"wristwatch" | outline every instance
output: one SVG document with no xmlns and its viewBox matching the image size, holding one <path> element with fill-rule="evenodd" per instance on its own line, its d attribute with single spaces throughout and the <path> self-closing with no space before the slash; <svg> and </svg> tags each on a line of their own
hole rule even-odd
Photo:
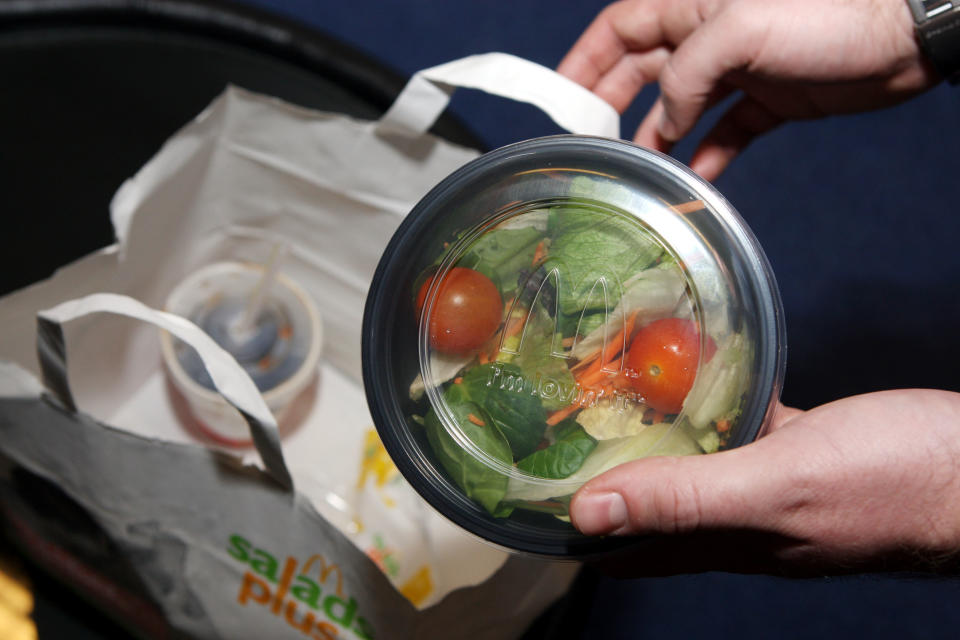
<svg viewBox="0 0 960 640">
<path fill-rule="evenodd" d="M 960 0 L 907 0 L 914 17 L 918 39 L 922 48 L 938 72 L 952 84 L 960 83 Z"/>
</svg>

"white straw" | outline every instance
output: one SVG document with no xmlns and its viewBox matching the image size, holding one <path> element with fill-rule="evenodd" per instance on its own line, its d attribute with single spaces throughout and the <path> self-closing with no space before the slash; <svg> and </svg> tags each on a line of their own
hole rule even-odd
<svg viewBox="0 0 960 640">
<path fill-rule="evenodd" d="M 244 313 L 239 321 L 231 330 L 234 335 L 242 336 L 251 331 L 261 311 L 276 280 L 280 265 L 287 252 L 287 244 L 279 243 L 273 246 L 270 257 L 265 265 L 264 273 L 254 288 L 247 303 Z"/>
</svg>

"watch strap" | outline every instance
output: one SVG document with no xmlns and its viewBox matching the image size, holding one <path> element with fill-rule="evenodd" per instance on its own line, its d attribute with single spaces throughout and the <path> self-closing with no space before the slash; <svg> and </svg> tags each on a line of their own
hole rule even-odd
<svg viewBox="0 0 960 640">
<path fill-rule="evenodd" d="M 914 18 L 919 43 L 936 70 L 952 84 L 960 83 L 960 1 L 948 0 L 907 0 Z"/>
</svg>

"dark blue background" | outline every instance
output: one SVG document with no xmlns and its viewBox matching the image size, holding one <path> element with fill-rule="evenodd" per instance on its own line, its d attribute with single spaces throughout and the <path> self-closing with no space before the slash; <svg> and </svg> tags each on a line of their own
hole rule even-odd
<svg viewBox="0 0 960 640">
<path fill-rule="evenodd" d="M 956 171 L 960 90 L 945 85 L 903 106 L 869 114 L 790 124 L 755 142 L 715 184 L 750 223 L 769 256 L 783 293 L 790 348 L 784 401 L 806 407 L 859 392 L 896 387 L 958 388 L 954 364 L 960 355 L 958 281 L 960 266 Z M 671 636 L 683 638 L 956 637 L 960 621 L 958 581 L 875 576 L 801 581 L 709 574 L 700 576 L 622 581 L 602 579 L 589 601 L 589 629 L 579 637 L 638 638 Z M 406 74 L 469 54 L 503 50 L 553 67 L 605 2 L 518 0 L 511 2 L 388 0 L 337 3 L 314 0 L 248 0 L 253 4 L 293 18 L 340 38 Z M 461 90 L 450 106 L 491 148 L 522 139 L 559 132 L 549 120 L 530 107 Z M 656 92 L 651 87 L 623 119 L 623 135 L 630 137 Z M 674 154 L 687 161 L 693 145 L 685 142 Z"/>
<path fill-rule="evenodd" d="M 788 125 L 753 144 L 716 184 L 746 218 L 768 253 L 782 289 L 790 346 L 784 401 L 804 408 L 850 394 L 885 388 L 920 386 L 956 389 L 960 340 L 955 329 L 960 318 L 958 234 L 956 160 L 959 89 L 943 86 L 912 102 L 883 112 Z M 579 629 L 576 616 L 555 616 L 545 623 L 552 637 L 807 638 L 811 637 L 954 638 L 960 625 L 960 581 L 873 576 L 800 581 L 715 574 L 617 582 L 590 574 L 576 586 L 576 601 L 563 603 L 560 614 L 583 607 L 587 628 Z M 28 107 L 47 133 L 46 113 L 57 113 L 59 122 L 82 103 L 116 126 L 129 140 L 88 161 L 90 145 L 78 143 L 47 153 L 23 126 L 15 89 L 0 99 L 0 105 L 13 105 L 4 134 L 31 143 L 10 157 L 0 177 L 8 213 L 5 256 L 19 287 L 48 273 L 50 268 L 110 241 L 106 216 L 81 219 L 81 227 L 103 217 L 102 238 L 90 246 L 76 246 L 73 232 L 61 230 L 38 246 L 22 239 L 23 219 L 13 197 L 34 167 L 84 165 L 77 175 L 103 191 L 90 207 L 73 203 L 74 188 L 60 186 L 67 203 L 49 207 L 51 212 L 103 211 L 117 185 L 197 108 L 180 102 L 195 97 L 208 78 L 199 72 L 195 87 L 176 84 L 178 64 L 195 64 L 190 50 L 163 62 L 171 69 L 162 78 L 178 88 L 143 113 L 125 111 L 128 96 L 149 102 L 152 94 L 129 96 L 121 91 L 103 108 L 101 95 L 116 87 L 89 84 L 92 73 L 57 76 L 55 67 L 8 64 L 0 76 L 13 88 L 17 80 L 50 88 L 42 101 L 29 91 Z M 554 66 L 604 3 L 596 1 L 516 0 L 512 2 L 389 0 L 336 3 L 319 0 L 244 0 L 337 37 L 405 74 L 462 56 L 497 50 Z M 491 147 L 558 131 L 553 123 L 530 107 L 462 90 L 450 108 Z M 72 592 L 38 599 L 37 620 L 56 621 L 65 613 L 54 605 L 73 602 Z M 109 47 L 95 50 L 125 78 L 149 74 L 134 61 L 118 60 Z M 656 94 L 652 87 L 624 117 L 623 133 L 629 138 Z M 57 594 L 57 586 L 39 579 L 37 591 Z M 693 144 L 685 143 L 675 153 L 687 161 Z M 31 272 L 18 267 L 39 252 Z M 144 133 L 140 117 L 156 126 Z M 83 614 L 66 610 L 67 621 Z M 70 132 L 70 120 L 58 123 Z"/>
<path fill-rule="evenodd" d="M 910 386 L 956 388 L 958 379 L 952 365 L 960 354 L 960 339 L 955 329 L 960 315 L 956 281 L 960 273 L 960 254 L 953 245 L 960 229 L 955 199 L 960 190 L 953 179 L 960 93 L 946 84 L 909 103 L 874 113 L 789 124 L 755 142 L 715 184 L 750 223 L 765 248 L 781 286 L 789 332 L 788 375 L 783 397 L 787 403 L 807 407 L 863 391 Z M 554 67 L 605 2 L 556 3 L 543 0 L 519 0 L 508 3 L 424 0 L 355 1 L 347 5 L 313 0 L 249 0 L 253 4 L 299 20 L 356 46 L 405 74 L 463 56 L 490 51 L 505 51 Z M 560 132 L 552 122 L 534 108 L 470 91 L 459 91 L 450 107 L 492 148 L 515 141 Z M 650 86 L 623 118 L 622 135 L 630 138 L 657 90 Z M 674 155 L 685 162 L 715 115 L 711 115 L 688 142 L 679 145 Z"/>
</svg>

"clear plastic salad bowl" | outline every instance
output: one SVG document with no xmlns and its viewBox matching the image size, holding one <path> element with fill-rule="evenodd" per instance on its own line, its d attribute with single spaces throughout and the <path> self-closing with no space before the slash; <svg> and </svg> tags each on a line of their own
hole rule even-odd
<svg viewBox="0 0 960 640">
<path fill-rule="evenodd" d="M 781 303 L 772 272 L 754 236 L 729 204 L 714 188 L 671 158 L 622 141 L 578 136 L 558 136 L 522 142 L 491 152 L 461 168 L 428 193 L 403 222 L 384 253 L 369 292 L 363 327 L 364 380 L 372 415 L 385 446 L 405 478 L 443 515 L 476 535 L 510 550 L 551 556 L 580 557 L 612 549 L 625 541 L 581 536 L 569 522 L 569 499 L 586 481 L 619 464 L 647 456 L 708 454 L 754 441 L 772 414 L 782 383 L 785 350 Z"/>
</svg>

